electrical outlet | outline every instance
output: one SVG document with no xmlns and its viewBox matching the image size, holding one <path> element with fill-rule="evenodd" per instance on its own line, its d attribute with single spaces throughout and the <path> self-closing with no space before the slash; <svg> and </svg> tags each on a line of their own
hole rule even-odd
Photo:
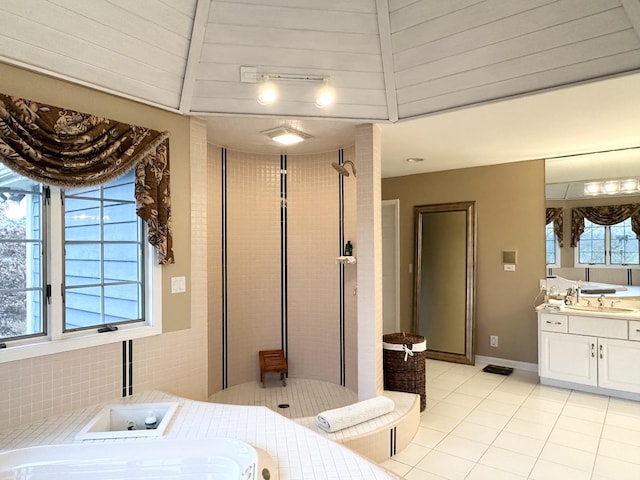
<svg viewBox="0 0 640 480">
<path fill-rule="evenodd" d="M 490 346 L 493 347 L 498 347 L 498 336 L 496 336 L 492 335 L 491 337 L 490 335 Z"/>
</svg>

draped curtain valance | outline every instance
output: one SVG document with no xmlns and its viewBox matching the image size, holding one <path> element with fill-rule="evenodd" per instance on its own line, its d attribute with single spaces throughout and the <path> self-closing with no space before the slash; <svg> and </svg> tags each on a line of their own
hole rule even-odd
<svg viewBox="0 0 640 480">
<path fill-rule="evenodd" d="M 613 225 L 621 222 L 631 217 L 631 226 L 638 239 L 640 240 L 640 204 L 627 204 L 625 205 L 618 205 L 587 207 L 572 208 L 571 242 L 571 247 L 576 247 L 581 235 L 584 231 L 585 227 L 584 222 L 585 218 L 591 222 L 600 225 Z"/>
<path fill-rule="evenodd" d="M 174 263 L 172 244 L 168 132 L 161 132 L 59 107 L 41 104 L 25 99 L 0 94 L 0 162 L 17 173 L 44 184 L 62 187 L 76 187 L 103 184 L 135 168 L 135 192 L 137 215 L 148 224 L 148 242 L 158 249 L 159 264 Z"/>
<path fill-rule="evenodd" d="M 560 247 L 564 247 L 563 240 L 563 209 L 560 207 L 546 208 L 546 225 L 553 222 L 554 233 L 558 240 Z"/>
</svg>

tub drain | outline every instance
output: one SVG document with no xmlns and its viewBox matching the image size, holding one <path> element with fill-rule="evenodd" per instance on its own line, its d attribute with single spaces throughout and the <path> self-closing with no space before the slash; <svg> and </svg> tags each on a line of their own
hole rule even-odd
<svg viewBox="0 0 640 480">
<path fill-rule="evenodd" d="M 285 409 L 290 407 L 290 405 L 286 403 L 282 403 L 284 404 L 280 404 L 279 403 L 278 408 Z"/>
</svg>

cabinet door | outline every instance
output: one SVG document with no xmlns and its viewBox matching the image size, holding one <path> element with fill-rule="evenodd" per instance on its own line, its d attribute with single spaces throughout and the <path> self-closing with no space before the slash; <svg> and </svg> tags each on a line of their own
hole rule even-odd
<svg viewBox="0 0 640 480">
<path fill-rule="evenodd" d="M 596 386 L 598 378 L 597 373 L 598 361 L 596 353 L 598 340 L 594 337 L 546 332 L 540 332 L 540 346 L 539 373 L 541 377 L 577 383 L 587 385 Z"/>
<path fill-rule="evenodd" d="M 599 339 L 598 352 L 598 378 L 600 387 L 637 393 L 640 393 L 640 344 L 637 342 L 611 339 Z"/>
</svg>

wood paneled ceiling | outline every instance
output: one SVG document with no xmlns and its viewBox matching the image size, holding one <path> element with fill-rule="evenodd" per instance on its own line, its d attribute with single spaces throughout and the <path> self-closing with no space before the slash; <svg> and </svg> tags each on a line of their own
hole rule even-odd
<svg viewBox="0 0 640 480">
<path fill-rule="evenodd" d="M 343 126 L 366 122 L 393 123 L 629 73 L 640 71 L 640 0 L 151 0 L 3 0 L 0 5 L 0 61 L 25 67 L 181 113 L 202 116 L 239 116 L 268 119 L 321 119 L 343 122 Z M 290 81 L 280 83 L 280 100 L 270 107 L 256 103 L 258 83 L 241 83 L 241 66 L 254 66 L 259 74 L 303 74 L 329 77 L 336 96 L 336 104 L 321 110 L 314 105 L 315 83 Z"/>
</svg>

